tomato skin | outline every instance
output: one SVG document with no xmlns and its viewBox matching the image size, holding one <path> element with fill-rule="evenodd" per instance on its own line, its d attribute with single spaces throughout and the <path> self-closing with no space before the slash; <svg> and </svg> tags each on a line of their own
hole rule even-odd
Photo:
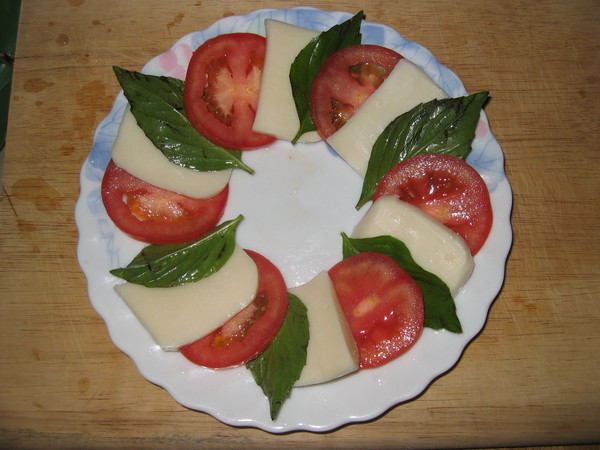
<svg viewBox="0 0 600 450">
<path fill-rule="evenodd" d="M 256 263 L 259 273 L 259 284 L 256 299 L 247 307 L 219 328 L 208 335 L 179 349 L 186 358 L 197 365 L 216 369 L 237 366 L 245 363 L 256 357 L 268 347 L 279 331 L 287 313 L 288 303 L 287 289 L 283 278 L 280 272 L 267 258 L 253 251 L 244 250 Z M 243 330 L 240 337 L 240 330 Z"/>
<path fill-rule="evenodd" d="M 371 252 L 366 252 L 345 259 L 333 266 L 329 271 L 335 290 L 348 322 L 359 351 L 359 368 L 377 367 L 392 360 L 404 353 L 416 342 L 423 328 L 424 320 L 424 310 L 422 294 L 418 285 L 392 258 L 382 254 Z"/>
<path fill-rule="evenodd" d="M 309 103 L 313 122 L 321 138 L 325 140 L 345 123 L 388 76 L 402 56 L 393 50 L 377 45 L 362 44 L 344 48 L 331 55 L 323 65 L 313 81 L 311 86 Z"/>
<path fill-rule="evenodd" d="M 266 47 L 266 39 L 259 35 L 248 33 L 232 33 L 220 35 L 207 41 L 195 50 L 189 64 L 184 85 L 184 110 L 191 123 L 199 133 L 215 144 L 230 150 L 248 150 L 262 147 L 274 141 L 274 137 L 254 132 L 252 129 L 257 105 Z"/>
<path fill-rule="evenodd" d="M 374 200 L 384 195 L 395 195 L 402 200 L 415 205 L 462 237 L 469 247 L 472 255 L 478 253 L 488 237 L 493 221 L 493 215 L 489 193 L 486 184 L 477 171 L 466 162 L 453 156 L 437 154 L 423 154 L 409 158 L 395 166 L 382 178 L 374 195 Z"/>
<path fill-rule="evenodd" d="M 135 239 L 152 244 L 173 244 L 191 241 L 199 238 L 214 228 L 222 216 L 228 197 L 229 189 L 227 185 L 221 192 L 210 198 L 196 199 L 171 191 L 159 188 L 136 177 L 119 167 L 111 160 L 106 169 L 101 186 L 102 199 L 108 215 L 118 228 Z"/>
</svg>

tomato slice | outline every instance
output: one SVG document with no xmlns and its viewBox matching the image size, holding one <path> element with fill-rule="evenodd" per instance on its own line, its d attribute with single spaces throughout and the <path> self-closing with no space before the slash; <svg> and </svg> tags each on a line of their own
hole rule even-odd
<svg viewBox="0 0 600 450">
<path fill-rule="evenodd" d="M 207 41 L 195 50 L 188 67 L 184 87 L 184 107 L 186 115 L 197 131 L 210 141 L 224 148 L 234 150 L 247 150 L 264 146 L 274 141 L 274 137 L 252 131 L 259 95 L 266 48 L 266 39 L 259 35 L 248 33 L 233 33 L 220 35 Z"/>
<path fill-rule="evenodd" d="M 344 48 L 331 55 L 324 64 L 314 79 L 311 86 L 309 102 L 313 122 L 321 138 L 325 140 L 332 134 L 344 125 L 347 121 L 373 92 L 377 89 L 390 73 L 402 56 L 393 50 L 375 45 L 362 44 Z"/>
<path fill-rule="evenodd" d="M 287 289 L 283 278 L 279 270 L 267 259 L 263 256 L 250 250 L 245 250 L 257 265 L 259 276 L 259 283 L 256 299 L 242 311 L 234 316 L 219 328 L 210 334 L 179 349 L 182 354 L 193 363 L 210 368 L 222 368 L 240 365 L 256 357 L 266 349 L 276 336 L 286 316 L 288 305 Z"/>
<path fill-rule="evenodd" d="M 431 216 L 457 233 L 466 241 L 473 256 L 479 251 L 488 237 L 493 221 L 493 216 L 489 193 L 486 184 L 477 171 L 463 160 L 450 155 L 432 154 L 422 154 L 405 160 L 394 167 L 382 178 L 374 195 L 374 200 L 383 195 L 396 195 L 402 200 L 417 206 Z"/>
<path fill-rule="evenodd" d="M 103 178 L 101 188 L 102 200 L 109 216 L 118 228 L 137 240 L 154 244 L 170 244 L 188 242 L 199 238 L 215 227 L 222 216 L 228 197 L 228 186 L 213 197 L 200 199 L 193 198 L 154 186 L 132 175 L 118 166 L 111 160 L 108 165 Z"/>
<path fill-rule="evenodd" d="M 411 347 L 419 336 L 423 328 L 424 318 L 424 310 L 422 294 L 416 282 L 391 258 L 382 254 L 371 252 L 366 252 L 344 259 L 329 270 L 329 274 L 359 351 L 359 364 L 361 368 L 377 367 L 399 356 Z"/>
</svg>

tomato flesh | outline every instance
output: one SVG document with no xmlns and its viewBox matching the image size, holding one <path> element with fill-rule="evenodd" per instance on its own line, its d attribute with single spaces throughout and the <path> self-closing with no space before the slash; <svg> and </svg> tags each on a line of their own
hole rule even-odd
<svg viewBox="0 0 600 450">
<path fill-rule="evenodd" d="M 205 42 L 194 53 L 189 64 L 184 85 L 184 107 L 186 115 L 197 131 L 210 141 L 224 148 L 234 150 L 248 150 L 268 145 L 276 138 L 252 131 L 259 95 L 266 48 L 266 39 L 259 35 L 248 33 L 233 33 L 220 35 Z"/>
<path fill-rule="evenodd" d="M 315 78 L 311 86 L 309 103 L 313 122 L 320 136 L 326 139 L 345 124 L 367 99 L 385 80 L 402 56 L 390 49 L 375 45 L 362 44 L 347 47 L 336 52 L 328 58 Z"/>
<path fill-rule="evenodd" d="M 403 200 L 416 206 L 461 236 L 468 245 L 472 255 L 478 253 L 488 237 L 493 221 L 493 216 L 490 198 L 486 184 L 477 171 L 466 162 L 453 156 L 436 154 L 422 154 L 405 160 L 394 167 L 382 178 L 374 195 L 374 200 L 384 195 L 394 195 Z"/>
<path fill-rule="evenodd" d="M 228 186 L 213 197 L 197 199 L 157 187 L 134 176 L 118 166 L 111 160 L 106 168 L 101 187 L 102 200 L 109 216 L 118 228 L 135 239 L 152 244 L 173 244 L 191 241 L 199 238 L 214 228 L 222 216 L 228 197 Z"/>
<path fill-rule="evenodd" d="M 259 276 L 259 284 L 255 300 L 243 310 L 234 316 L 212 333 L 179 349 L 182 354 L 193 363 L 210 368 L 222 368 L 235 366 L 243 364 L 256 357 L 268 347 L 279 331 L 287 313 L 288 301 L 286 285 L 280 272 L 270 261 L 263 256 L 249 250 L 245 250 L 257 265 Z"/>
<path fill-rule="evenodd" d="M 359 364 L 361 368 L 377 367 L 399 356 L 410 348 L 418 338 L 423 328 L 424 318 L 424 310 L 422 294 L 416 282 L 391 258 L 382 254 L 371 252 L 366 252 L 348 258 L 338 263 L 328 271 L 359 351 Z"/>
</svg>

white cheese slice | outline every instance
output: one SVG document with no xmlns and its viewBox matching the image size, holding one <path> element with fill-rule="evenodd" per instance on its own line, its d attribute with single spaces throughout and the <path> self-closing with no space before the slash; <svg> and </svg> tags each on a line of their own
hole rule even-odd
<svg viewBox="0 0 600 450">
<path fill-rule="evenodd" d="M 145 134 L 138 124 L 128 105 L 127 104 L 112 150 L 112 158 L 115 164 L 136 177 L 153 185 L 167 190 L 174 191 L 193 198 L 205 198 L 213 196 L 222 191 L 229 181 L 231 170 L 202 172 L 180 166 L 169 161 Z"/>
<path fill-rule="evenodd" d="M 162 349 L 167 350 L 175 350 L 204 336 L 213 331 L 252 302 L 255 298 L 258 286 L 258 270 L 253 260 L 240 247 L 236 247 L 230 258 L 221 269 L 208 277 L 198 281 L 175 287 L 150 287 L 129 283 L 122 284 L 115 286 L 115 290 Z"/>
<path fill-rule="evenodd" d="M 267 43 L 261 86 L 253 130 L 257 132 L 274 136 L 278 138 L 290 141 L 295 137 L 300 125 L 293 97 L 289 75 L 291 65 L 298 54 L 320 32 L 272 19 L 265 19 L 265 27 Z M 319 135 L 314 131 L 301 136 L 300 142 L 315 142 L 320 140 Z"/>
<path fill-rule="evenodd" d="M 309 324 L 310 337 L 307 352 L 307 362 L 295 386 L 303 386 L 321 383 L 343 376 L 358 369 L 358 351 L 345 316 L 339 302 L 330 278 L 327 272 L 323 271 L 306 284 L 289 290 L 289 292 L 297 296 L 306 305 Z"/>
<path fill-rule="evenodd" d="M 463 239 L 457 234 L 415 206 L 401 200 L 394 196 L 384 196 L 379 198 L 374 202 L 353 231 L 352 238 L 365 238 L 388 235 L 398 239 L 406 245 L 416 263 L 426 270 L 436 275 L 445 282 L 454 297 L 472 274 L 474 263 L 469 248 Z"/>
<path fill-rule="evenodd" d="M 365 175 L 372 148 L 376 140 L 385 128 L 389 124 L 397 117 L 422 103 L 447 97 L 443 90 L 424 72 L 413 63 L 403 58 L 396 65 L 388 77 L 344 125 L 327 139 L 327 143 L 352 167 L 361 175 Z"/>
</svg>

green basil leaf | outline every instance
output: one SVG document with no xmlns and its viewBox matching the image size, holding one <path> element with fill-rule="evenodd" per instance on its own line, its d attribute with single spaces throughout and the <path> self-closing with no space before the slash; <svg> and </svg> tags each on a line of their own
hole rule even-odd
<svg viewBox="0 0 600 450">
<path fill-rule="evenodd" d="M 296 143 L 300 136 L 307 132 L 315 130 L 309 108 L 309 97 L 312 81 L 330 55 L 343 48 L 361 43 L 362 37 L 360 26 L 365 17 L 365 12 L 361 11 L 354 16 L 341 24 L 335 25 L 314 38 L 297 56 L 291 66 L 289 75 L 295 104 L 300 122 L 300 128 L 291 143 Z"/>
<path fill-rule="evenodd" d="M 425 270 L 415 262 L 405 244 L 399 240 L 390 236 L 380 236 L 372 238 L 358 239 L 352 239 L 342 233 L 343 245 L 343 254 L 345 258 L 364 252 L 377 252 L 391 257 L 416 281 L 420 288 L 423 296 L 425 315 L 425 326 L 436 330 L 444 328 L 450 332 L 461 333 L 462 329 L 460 322 L 456 314 L 456 307 L 448 287 L 439 277 Z"/>
<path fill-rule="evenodd" d="M 284 402 L 288 398 L 293 385 L 299 378 L 306 363 L 307 348 L 309 339 L 309 326 L 306 307 L 296 296 L 288 293 L 289 304 L 287 314 L 284 322 L 276 337 L 267 349 L 256 358 L 246 363 L 246 367 L 250 370 L 256 382 L 261 388 L 269 401 L 271 419 L 275 420 Z"/>
<path fill-rule="evenodd" d="M 189 243 L 166 245 L 150 245 L 144 248 L 132 261 L 127 267 L 111 270 L 110 273 L 131 283 L 143 285 L 147 287 L 169 287 L 181 285 L 203 279 L 216 272 L 225 264 L 235 249 L 235 232 L 243 216 L 239 216 L 235 219 L 225 222 L 203 237 L 195 241 Z"/>
<path fill-rule="evenodd" d="M 465 160 L 471 150 L 471 145 L 474 138 L 481 111 L 488 98 L 488 92 L 481 92 L 466 97 L 452 98 L 431 101 L 420 105 L 394 119 L 384 130 L 375 142 L 372 150 L 364 180 L 361 195 L 356 208 L 360 208 L 372 198 L 380 181 L 387 172 L 400 162 L 410 157 L 425 153 L 436 153 L 452 155 Z"/>
<path fill-rule="evenodd" d="M 128 71 L 118 67 L 112 67 L 115 73 L 139 126 L 158 149 L 172 162 L 183 167 L 199 171 L 217 171 L 237 168 L 253 174 L 252 169 L 242 162 L 241 152 L 224 149 L 210 142 L 197 132 L 185 115 L 183 103 L 183 81 L 172 77 L 148 75 L 133 71 Z"/>
</svg>

